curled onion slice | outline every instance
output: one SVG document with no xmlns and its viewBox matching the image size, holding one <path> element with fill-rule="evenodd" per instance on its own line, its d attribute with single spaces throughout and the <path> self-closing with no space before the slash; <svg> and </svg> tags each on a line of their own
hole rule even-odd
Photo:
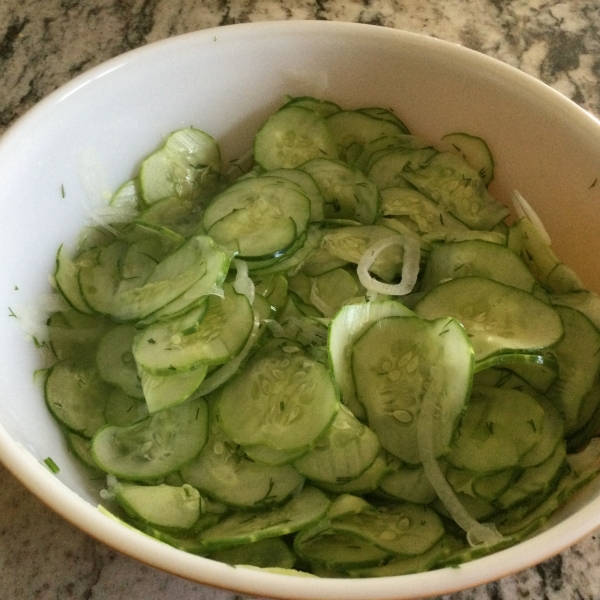
<svg viewBox="0 0 600 600">
<path fill-rule="evenodd" d="M 327 304 L 318 294 L 316 281 L 313 280 L 311 285 L 310 296 L 309 298 L 312 304 L 326 317 L 331 317 L 335 314 L 336 310 Z"/>
<path fill-rule="evenodd" d="M 431 370 L 432 381 L 423 399 L 417 425 L 417 436 L 418 448 L 425 474 L 435 491 L 455 522 L 466 532 L 468 541 L 471 546 L 488 546 L 502 541 L 503 537 L 493 524 L 480 523 L 469 514 L 446 479 L 435 457 L 433 442 L 435 434 L 435 413 L 437 408 L 436 399 L 440 397 L 441 379 L 435 377 L 435 366 Z"/>
<path fill-rule="evenodd" d="M 248 273 L 248 266 L 246 262 L 239 259 L 234 259 L 232 262 L 236 269 L 236 277 L 233 286 L 235 291 L 239 294 L 246 296 L 250 304 L 253 304 L 255 293 L 255 287 L 253 282 Z"/>
<path fill-rule="evenodd" d="M 512 199 L 513 205 L 519 218 L 528 218 L 532 225 L 540 234 L 545 243 L 549 246 L 551 245 L 551 239 L 538 215 L 518 191 L 513 190 Z"/>
<path fill-rule="evenodd" d="M 399 234 L 382 239 L 368 248 L 362 256 L 358 264 L 357 273 L 361 284 L 369 291 L 387 295 L 401 296 L 411 292 L 416 282 L 419 270 L 420 254 L 420 247 L 419 242 L 416 238 Z M 401 246 L 404 250 L 401 280 L 399 284 L 388 284 L 374 279 L 370 274 L 370 269 L 381 252 L 392 246 Z"/>
</svg>

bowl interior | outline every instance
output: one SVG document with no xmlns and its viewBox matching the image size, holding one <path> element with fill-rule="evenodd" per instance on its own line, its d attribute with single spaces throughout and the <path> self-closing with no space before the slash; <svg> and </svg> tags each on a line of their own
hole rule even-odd
<svg viewBox="0 0 600 600">
<path fill-rule="evenodd" d="M 285 22 L 234 26 L 191 34 L 153 44 L 113 60 L 81 76 L 47 98 L 9 130 L 0 143 L 0 220 L 3 224 L 0 278 L 0 328 L 4 344 L 0 345 L 0 457 L 28 487 L 80 527 L 122 551 L 181 576 L 250 593 L 282 597 L 404 598 L 445 593 L 504 575 L 553 555 L 600 525 L 600 489 L 591 487 L 565 510 L 555 526 L 533 541 L 457 569 L 404 577 L 401 588 L 396 579 L 351 582 L 302 579 L 290 586 L 287 578 L 220 565 L 179 552 L 110 522 L 95 510 L 99 485 L 77 467 L 44 405 L 41 390 L 32 374 L 40 363 L 30 336 L 33 323 L 40 323 L 40 297 L 49 291 L 48 279 L 59 243 L 71 243 L 84 222 L 89 221 L 89 209 L 135 173 L 141 158 L 157 147 L 168 132 L 191 124 L 208 132 L 219 141 L 225 164 L 247 152 L 259 123 L 282 103 L 285 94 L 320 96 L 346 107 L 375 106 L 392 107 L 414 133 L 432 142 L 451 131 L 463 131 L 486 138 L 496 161 L 496 176 L 491 189 L 505 203 L 515 188 L 536 208 L 552 237 L 556 253 L 579 273 L 589 287 L 600 292 L 600 170 L 600 124 L 554 91 L 515 70 L 476 53 L 431 38 L 370 26 L 316 22 Z M 54 477 L 40 462 L 50 455 L 62 470 Z"/>
</svg>

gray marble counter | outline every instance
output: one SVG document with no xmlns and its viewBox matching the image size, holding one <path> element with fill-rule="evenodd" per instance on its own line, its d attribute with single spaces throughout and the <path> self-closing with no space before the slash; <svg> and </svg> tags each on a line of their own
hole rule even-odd
<svg viewBox="0 0 600 600">
<path fill-rule="evenodd" d="M 147 0 L 0 0 L 0 134 L 20 115 L 53 90 L 85 70 L 127 50 L 174 35 L 205 28 L 239 22 L 282 19 L 321 19 L 368 23 L 423 33 L 464 45 L 497 58 L 539 78 L 596 115 L 600 115 L 600 3 L 593 0 Z M 127 599 L 232 600 L 241 596 L 191 583 L 144 566 L 105 547 L 69 525 L 29 493 L 7 471 L 0 466 L 0 600 Z M 447 600 L 488 600 L 528 598 L 532 600 L 600 599 L 600 536 L 592 535 L 571 549 L 538 566 L 489 585 L 452 595 Z"/>
</svg>

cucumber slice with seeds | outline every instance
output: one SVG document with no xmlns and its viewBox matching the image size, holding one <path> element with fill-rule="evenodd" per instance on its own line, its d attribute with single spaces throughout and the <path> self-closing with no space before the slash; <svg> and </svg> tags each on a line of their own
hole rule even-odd
<svg viewBox="0 0 600 600">
<path fill-rule="evenodd" d="M 422 400 L 429 382 L 435 377 L 441 391 L 435 400 L 437 406 L 434 448 L 434 453 L 439 456 L 447 452 L 468 399 L 472 376 L 472 348 L 465 331 L 457 321 L 447 318 L 434 321 L 425 321 L 416 317 L 386 317 L 372 324 L 354 344 L 352 354 L 352 369 L 358 399 L 365 408 L 369 425 L 377 435 L 383 448 L 406 463 L 417 464 L 421 461 L 417 445 L 417 428 Z"/>
<path fill-rule="evenodd" d="M 220 173 L 220 154 L 219 149 L 214 139 L 203 131 L 190 127 L 171 133 L 162 147 L 143 161 L 140 172 L 140 183 L 143 199 L 148 205 L 169 197 L 178 197 L 184 199 L 192 199 L 196 197 L 201 189 L 205 179 L 212 181 L 216 173 Z"/>
<path fill-rule="evenodd" d="M 313 158 L 320 157 L 337 158 L 338 152 L 335 142 L 323 117 L 318 112 L 298 105 L 288 105 L 278 111 L 270 117 L 256 135 L 254 143 L 254 156 L 256 163 L 266 170 L 272 170 L 282 168 L 295 168 Z"/>
<path fill-rule="evenodd" d="M 137 364 L 154 375 L 165 375 L 192 370 L 202 365 L 221 364 L 232 358 L 241 350 L 252 330 L 254 319 L 252 308 L 245 296 L 236 293 L 228 284 L 224 289 L 226 297 L 210 296 L 206 310 L 202 307 L 171 321 L 155 323 L 139 334 L 133 343 L 133 351 Z M 201 312 L 203 316 L 201 323 L 190 330 L 190 323 L 195 323 L 197 310 Z"/>
<path fill-rule="evenodd" d="M 240 445 L 263 444 L 277 450 L 294 450 L 309 446 L 326 431 L 332 422 L 338 410 L 338 394 L 328 371 L 322 364 L 302 354 L 288 354 L 281 349 L 251 362 L 246 369 L 224 386 L 216 402 L 216 410 L 223 430 Z"/>
<path fill-rule="evenodd" d="M 426 319 L 432 319 L 444 316 L 450 316 L 458 320 L 468 332 L 475 351 L 475 360 L 479 362 L 498 354 L 537 353 L 559 342 L 564 332 L 560 317 L 554 309 L 524 291 L 478 276 L 467 276 L 441 283 L 425 295 L 414 308 L 415 313 Z"/>
<path fill-rule="evenodd" d="M 155 480 L 176 471 L 199 454 L 207 439 L 208 421 L 208 410 L 206 402 L 202 399 L 196 399 L 167 410 L 161 411 L 134 425 L 125 427 L 105 426 L 96 433 L 92 441 L 92 454 L 97 465 L 106 472 L 126 480 L 139 481 Z"/>
<path fill-rule="evenodd" d="M 117 501 L 129 515 L 138 520 L 142 520 L 150 525 L 171 530 L 185 530 L 191 528 L 200 517 L 200 495 L 197 490 L 187 484 L 179 487 L 162 484 L 155 486 L 143 486 L 125 482 L 119 482 L 111 489 Z"/>
<path fill-rule="evenodd" d="M 67 363 L 58 363 L 49 372 L 45 382 L 44 392 L 47 405 L 55 418 L 70 430 L 87 438 L 92 437 L 97 430 L 104 425 L 104 407 L 110 388 L 100 377 L 96 368 L 92 367 L 83 367 Z"/>
</svg>

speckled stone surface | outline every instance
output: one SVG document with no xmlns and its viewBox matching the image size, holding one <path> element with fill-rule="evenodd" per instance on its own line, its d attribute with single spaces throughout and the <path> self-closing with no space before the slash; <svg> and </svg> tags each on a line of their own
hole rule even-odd
<svg viewBox="0 0 600 600">
<path fill-rule="evenodd" d="M 369 23 L 422 33 L 464 45 L 509 63 L 540 79 L 596 115 L 600 115 L 600 2 L 593 0 L 125 0 L 0 0 L 0 134 L 20 115 L 53 90 L 89 68 L 133 48 L 174 35 L 205 28 L 239 22 L 284 19 L 320 19 Z M 37 500 L 5 469 L 0 466 L 0 600 L 90 600 L 232 600 L 243 596 L 198 585 L 152 569 L 113 551 L 72 527 Z M 489 585 L 444 597 L 448 600 L 590 600 L 600 598 L 600 534 L 590 536 L 571 549 L 538 566 Z"/>
</svg>

